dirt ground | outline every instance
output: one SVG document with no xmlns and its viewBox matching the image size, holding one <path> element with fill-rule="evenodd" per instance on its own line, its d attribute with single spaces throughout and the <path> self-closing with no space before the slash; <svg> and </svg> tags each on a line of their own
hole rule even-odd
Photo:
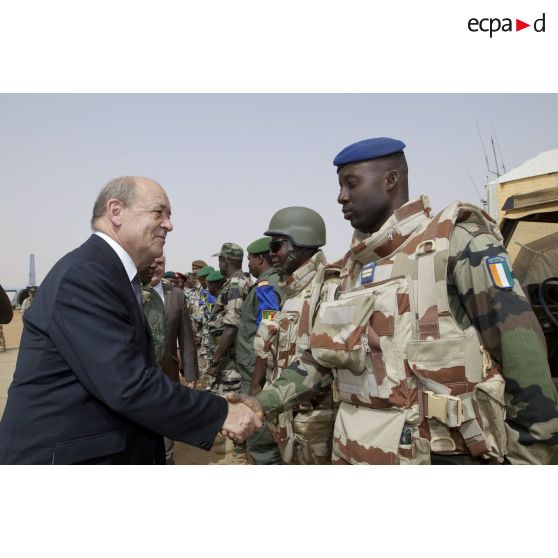
<svg viewBox="0 0 558 558">
<path fill-rule="evenodd" d="M 11 382 L 16 363 L 22 330 L 22 320 L 20 311 L 15 309 L 13 320 L 8 324 L 3 326 L 6 343 L 7 351 L 0 353 L 0 415 L 4 412 L 7 396 L 7 391 Z M 177 465 L 195 464 L 200 465 L 207 464 L 232 465 L 236 464 L 232 455 L 233 443 L 219 435 L 212 449 L 208 452 L 179 442 L 175 443 L 175 461 Z"/>
</svg>

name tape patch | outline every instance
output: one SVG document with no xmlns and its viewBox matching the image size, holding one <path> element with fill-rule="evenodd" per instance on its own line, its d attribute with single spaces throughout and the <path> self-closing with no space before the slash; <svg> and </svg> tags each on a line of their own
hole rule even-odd
<svg viewBox="0 0 558 558">
<path fill-rule="evenodd" d="M 361 285 L 372 283 L 374 280 L 374 274 L 376 265 L 375 261 L 370 263 L 362 267 L 361 275 L 361 279 L 360 281 Z"/>
</svg>

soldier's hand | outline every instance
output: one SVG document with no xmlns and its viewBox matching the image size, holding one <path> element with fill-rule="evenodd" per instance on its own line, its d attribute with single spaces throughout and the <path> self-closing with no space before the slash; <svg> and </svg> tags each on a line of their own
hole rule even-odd
<svg viewBox="0 0 558 558">
<path fill-rule="evenodd" d="M 197 381 L 195 380 L 191 380 L 193 381 L 184 381 L 184 385 L 190 389 L 195 389 L 196 387 Z"/>
<path fill-rule="evenodd" d="M 215 366 L 208 366 L 206 373 L 211 376 L 216 377 L 218 373 L 218 368 Z"/>
<path fill-rule="evenodd" d="M 242 403 L 250 408 L 258 417 L 263 422 L 265 414 L 262 407 L 259 401 L 250 395 L 234 393 L 230 393 L 226 395 L 226 399 L 231 403 Z"/>
</svg>

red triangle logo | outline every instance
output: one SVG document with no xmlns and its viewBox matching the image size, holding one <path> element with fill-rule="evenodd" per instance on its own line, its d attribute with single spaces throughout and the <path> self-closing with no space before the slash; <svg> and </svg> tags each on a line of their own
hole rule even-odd
<svg viewBox="0 0 558 558">
<path fill-rule="evenodd" d="M 530 24 L 524 22 L 518 19 L 516 19 L 516 31 L 519 31 L 528 27 L 530 27 Z"/>
</svg>

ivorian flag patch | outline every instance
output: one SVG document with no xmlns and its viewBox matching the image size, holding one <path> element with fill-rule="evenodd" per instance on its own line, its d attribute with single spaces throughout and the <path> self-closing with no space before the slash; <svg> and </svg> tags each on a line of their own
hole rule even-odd
<svg viewBox="0 0 558 558">
<path fill-rule="evenodd" d="M 497 256 L 486 259 L 486 264 L 492 281 L 495 287 L 502 289 L 512 289 L 515 282 L 508 264 L 505 258 L 501 256 Z"/>
<path fill-rule="evenodd" d="M 277 311 L 275 310 L 262 310 L 262 315 L 261 313 L 262 319 L 270 320 L 274 320 L 273 319 L 277 313 Z"/>
</svg>

